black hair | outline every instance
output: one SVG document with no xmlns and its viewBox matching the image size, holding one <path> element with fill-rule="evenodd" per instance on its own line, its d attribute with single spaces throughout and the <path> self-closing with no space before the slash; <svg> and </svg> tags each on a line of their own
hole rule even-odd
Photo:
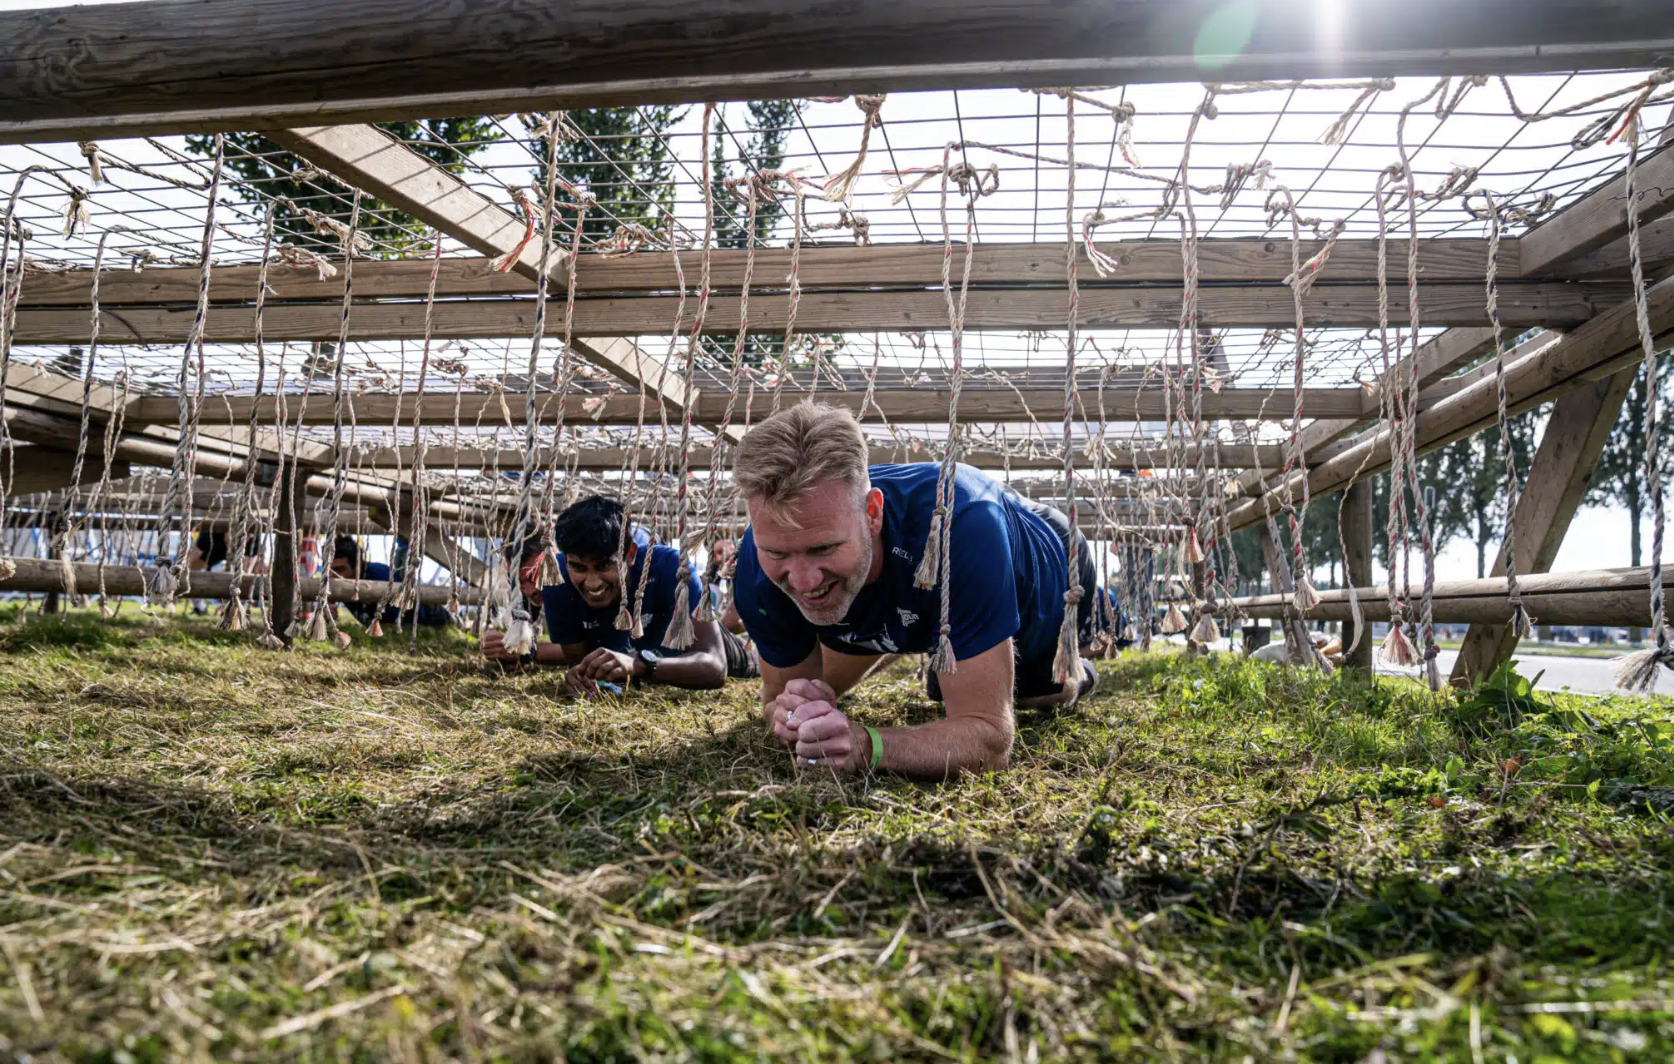
<svg viewBox="0 0 1674 1064">
<path fill-rule="evenodd" d="M 555 537 L 559 550 L 566 555 L 602 562 L 617 558 L 625 510 L 620 502 L 607 496 L 595 495 L 580 500 L 559 514 L 555 526 Z"/>
<path fill-rule="evenodd" d="M 359 546 L 355 538 L 349 535 L 339 535 L 335 541 L 333 556 L 334 561 L 340 559 L 347 561 L 351 571 L 359 572 L 360 565 L 360 555 Z"/>
</svg>

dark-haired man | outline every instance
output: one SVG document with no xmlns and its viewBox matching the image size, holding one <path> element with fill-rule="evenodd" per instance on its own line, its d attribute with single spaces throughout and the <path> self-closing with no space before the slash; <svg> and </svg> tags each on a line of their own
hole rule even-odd
<svg viewBox="0 0 1674 1064">
<path fill-rule="evenodd" d="M 755 677 L 760 670 L 739 639 L 713 622 L 692 621 L 694 642 L 682 651 L 666 645 L 678 601 L 680 558 L 674 547 L 652 544 L 646 530 L 631 526 L 624 558 L 629 577 L 624 587 L 619 560 L 623 511 L 620 502 L 600 495 L 579 500 L 559 515 L 554 527 L 561 584 L 541 587 L 540 574 L 546 543 L 537 537 L 526 541 L 520 553 L 519 586 L 526 597 L 541 604 L 551 641 L 539 643 L 526 662 L 566 666 L 565 689 L 573 695 L 592 696 L 600 683 L 655 682 L 693 689 L 719 688 L 729 676 Z M 645 581 L 641 636 L 615 627 L 625 594 L 631 611 L 637 606 L 641 580 Z M 482 652 L 492 660 L 516 661 L 499 633 L 486 633 Z M 695 573 L 687 573 L 687 609 L 696 613 L 704 593 Z"/>
<path fill-rule="evenodd" d="M 388 564 L 362 560 L 358 541 L 352 535 L 337 536 L 329 574 L 339 579 L 385 582 L 405 579 L 402 573 L 394 573 Z M 445 607 L 438 605 L 420 605 L 415 612 L 409 610 L 405 619 L 424 627 L 444 627 L 452 623 L 452 616 Z M 342 603 L 362 626 L 370 628 L 377 615 L 378 596 L 370 599 Z M 381 619 L 383 625 L 397 625 L 401 620 L 401 612 L 392 604 L 385 607 Z M 398 553 L 405 554 L 405 544 L 398 542 Z"/>
</svg>

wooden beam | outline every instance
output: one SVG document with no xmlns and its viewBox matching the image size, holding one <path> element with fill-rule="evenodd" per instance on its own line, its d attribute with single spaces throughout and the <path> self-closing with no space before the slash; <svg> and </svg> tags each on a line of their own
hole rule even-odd
<svg viewBox="0 0 1674 1064">
<path fill-rule="evenodd" d="M 45 446 L 24 444 L 15 447 L 11 459 L 13 477 L 5 483 L 8 497 L 56 491 L 73 486 L 74 450 Z M 93 453 L 86 456 L 81 473 L 81 484 L 94 484 L 100 480 L 105 470 L 102 453 Z M 129 465 L 119 460 L 112 465 L 111 476 L 117 478 L 129 476 Z"/>
<path fill-rule="evenodd" d="M 448 472 L 456 465 L 462 470 L 509 469 L 521 467 L 523 451 L 513 448 L 490 449 L 431 446 L 426 448 L 427 467 L 436 472 Z M 991 449 L 962 450 L 960 461 L 983 470 L 1051 471 L 1062 470 L 1062 456 L 1049 453 L 1006 455 Z M 536 465 L 541 468 L 573 466 L 583 473 L 607 473 L 622 470 L 629 455 L 624 448 L 583 449 L 575 459 L 567 453 L 556 455 L 544 448 L 537 454 Z M 412 469 L 415 453 L 413 446 L 371 448 L 357 452 L 350 466 L 365 470 Z M 1259 459 L 1270 469 L 1283 458 L 1279 445 L 1222 444 L 1218 456 L 1222 468 L 1241 468 Z M 1106 463 L 1109 470 L 1123 470 L 1167 468 L 1167 457 L 1160 448 L 1156 451 L 1116 449 Z M 869 461 L 873 464 L 932 460 L 933 456 L 922 449 L 915 451 L 873 442 Z M 712 469 L 716 455 L 710 446 L 693 447 L 689 463 L 696 469 Z M 643 447 L 632 467 L 643 473 L 653 463 L 654 448 Z M 1186 455 L 1185 467 L 1191 468 L 1195 463 L 1195 453 Z"/>
<path fill-rule="evenodd" d="M 1575 513 L 1586 495 L 1595 466 L 1620 416 L 1623 403 L 1639 371 L 1628 369 L 1572 392 L 1557 401 L 1546 425 L 1515 512 L 1518 577 L 1549 572 Z M 1477 623 L 1468 630 L 1451 674 L 1451 683 L 1465 686 L 1489 675 L 1513 653 L 1518 639 L 1510 625 Z M 1506 543 L 1502 543 L 1490 575 L 1504 578 L 1507 567 Z M 1537 620 L 1550 624 L 1536 613 Z"/>
<path fill-rule="evenodd" d="M 59 562 L 34 558 L 14 558 L 16 573 L 0 580 L 0 592 L 66 592 Z M 146 594 L 146 582 L 154 570 L 142 570 L 130 565 L 107 565 L 104 569 L 104 583 L 107 593 L 114 596 L 133 596 Z M 378 601 L 388 588 L 387 582 L 334 579 L 329 581 L 328 594 L 331 601 Z M 190 598 L 226 598 L 230 596 L 234 577 L 230 573 L 194 572 L 191 578 Z M 417 588 L 420 605 L 446 605 L 454 591 L 447 585 L 421 585 Z M 79 590 L 86 593 L 99 587 L 99 566 L 91 563 L 73 563 Z M 314 578 L 303 578 L 298 584 L 305 601 L 317 596 L 321 582 Z M 254 595 L 260 576 L 247 575 L 242 578 L 242 593 L 247 599 Z M 467 591 L 460 594 L 461 603 L 474 605 L 481 602 L 481 592 Z"/>
<path fill-rule="evenodd" d="M 881 244 L 866 246 L 804 246 L 798 262 L 799 283 L 805 292 L 829 289 L 940 287 L 943 250 L 940 244 Z M 1291 271 L 1289 242 L 1259 238 L 1209 239 L 1198 243 L 1199 276 L 1204 284 L 1280 283 Z M 1065 247 L 1054 243 L 993 244 L 972 248 L 972 288 L 1063 285 Z M 657 251 L 610 257 L 584 253 L 577 263 L 577 292 L 588 295 L 678 291 L 679 280 L 669 252 Z M 167 303 L 195 304 L 201 272 L 195 267 L 151 267 L 141 270 L 105 270 L 100 281 L 101 302 L 116 306 Z M 1083 290 L 1137 283 L 1179 283 L 1182 259 L 1178 240 L 1148 240 L 1102 244 L 1099 249 L 1119 261 L 1119 270 L 1109 278 L 1082 278 Z M 436 287 L 438 298 L 527 296 L 531 286 L 519 277 L 492 270 L 489 257 L 445 257 L 439 265 Z M 354 279 L 355 294 L 364 298 L 425 298 L 432 264 L 428 259 L 356 261 Z M 1423 281 L 1481 283 L 1486 267 L 1486 242 L 1479 239 L 1421 240 Z M 91 271 L 81 269 L 31 276 L 22 291 L 22 306 L 90 306 Z M 320 280 L 315 268 L 269 267 L 269 306 L 288 301 L 331 301 L 341 297 L 341 280 Z M 1336 244 L 1319 283 L 1375 282 L 1376 241 L 1344 239 Z M 767 299 L 782 298 L 792 253 L 787 248 L 758 248 L 752 290 Z M 218 266 L 211 277 L 212 302 L 238 302 L 252 300 L 259 273 L 258 266 Z M 716 248 L 710 257 L 712 291 L 730 294 L 740 289 L 748 252 Z M 1389 241 L 1389 282 L 1405 284 L 1405 241 Z M 1501 247 L 1500 280 L 1518 280 L 1516 238 L 1507 238 Z M 689 289 L 702 268 L 701 251 L 679 253 Z M 474 220 L 499 240 L 505 215 L 497 219 L 479 211 Z M 1319 249 L 1319 242 L 1307 241 L 1302 252 L 1305 258 Z"/>
<path fill-rule="evenodd" d="M 457 401 L 460 423 L 503 424 L 508 414 L 514 426 L 523 424 L 527 396 L 476 392 L 461 395 L 433 393 L 423 397 L 371 394 L 354 397 L 356 417 L 362 422 L 389 423 L 396 403 L 402 402 L 408 425 L 416 417 L 421 425 L 453 425 Z M 847 407 L 865 422 L 883 417 L 894 423 L 946 421 L 948 394 L 943 387 L 925 387 L 920 389 L 878 392 L 862 412 L 863 392 L 821 390 L 816 398 L 825 403 Z M 1062 416 L 1062 388 L 1003 389 L 966 387 L 961 391 L 960 417 L 973 421 L 1027 421 L 1044 416 Z M 1276 419 L 1282 416 L 1271 391 L 1264 389 L 1226 388 L 1202 397 L 1205 418 Z M 1104 392 L 1107 420 L 1159 421 L 1169 416 L 1169 397 L 1161 387 Z M 577 424 L 632 425 L 639 415 L 639 400 L 633 395 L 617 394 L 606 396 L 571 396 L 572 416 Z M 1358 411 L 1363 397 L 1359 389 L 1308 389 L 1305 393 L 1306 408 L 1325 418 Z M 173 421 L 178 415 L 174 397 L 146 396 L 134 400 L 127 413 L 128 424 L 135 426 Z M 234 396 L 216 400 L 216 406 L 230 406 L 235 419 L 246 422 L 254 405 L 264 421 L 273 422 L 276 404 L 273 397 Z M 730 399 L 724 394 L 702 394 L 694 411 L 694 422 L 710 426 L 721 421 Z M 329 396 L 312 396 L 306 411 L 291 416 L 291 424 L 331 425 L 334 415 Z M 772 409 L 773 395 L 759 393 L 736 402 L 734 420 L 764 420 Z M 807 393 L 787 392 L 782 401 L 786 406 L 807 397 Z M 537 406 L 550 400 L 550 395 L 537 395 Z M 583 408 L 582 399 L 602 400 Z M 286 397 L 294 411 L 297 396 Z"/>
<path fill-rule="evenodd" d="M 926 291 L 812 292 L 801 297 L 796 321 L 798 333 L 861 331 L 946 331 L 949 322 L 942 292 Z M 1620 282 L 1510 282 L 1500 285 L 1500 312 L 1507 329 L 1574 326 L 1624 299 L 1629 289 Z M 1080 293 L 1078 320 L 1086 328 L 1165 328 L 1178 323 L 1182 294 L 1177 285 L 1087 289 Z M 972 290 L 967 305 L 965 328 L 975 331 L 1019 331 L 1063 328 L 1066 296 L 1056 289 Z M 631 337 L 666 334 L 674 325 L 678 299 L 664 296 L 578 298 L 573 328 L 582 337 Z M 534 301 L 527 299 L 439 302 L 432 317 L 436 340 L 527 337 L 533 329 Z M 1288 288 L 1278 285 L 1202 288 L 1199 317 L 1206 328 L 1294 326 L 1294 306 Z M 107 343 L 181 343 L 189 333 L 195 311 L 192 307 L 155 305 L 124 307 L 102 304 L 103 335 Z M 1370 327 L 1377 322 L 1377 294 L 1374 286 L 1317 284 L 1303 302 L 1310 327 Z M 424 335 L 425 306 L 420 302 L 359 303 L 350 315 L 349 338 L 355 341 L 418 339 Z M 334 339 L 342 326 L 340 305 L 290 303 L 266 308 L 262 333 L 268 341 Z M 1441 326 L 1486 326 L 1481 283 L 1426 285 L 1422 310 L 1426 324 Z M 17 344 L 78 343 L 88 332 L 88 313 L 73 308 L 32 308 L 17 311 Z M 214 343 L 245 343 L 254 341 L 253 308 L 223 304 L 209 308 L 205 336 Z M 627 381 L 631 372 L 660 375 L 661 361 L 642 354 L 634 361 L 600 349 L 597 340 L 581 340 L 577 347 Z M 782 335 L 787 321 L 787 301 L 751 299 L 749 332 Z M 713 297 L 705 323 L 706 334 L 733 334 L 739 328 L 739 299 L 735 296 Z M 1405 306 L 1391 309 L 1391 323 L 1405 322 Z M 665 390 L 671 404 L 681 393 L 671 382 Z"/>
<path fill-rule="evenodd" d="M 268 134 L 276 143 L 318 167 L 408 213 L 491 258 L 516 251 L 526 229 L 523 221 L 387 132 L 367 124 L 280 129 Z M 582 355 L 655 398 L 659 398 L 679 411 L 691 398 L 684 378 L 624 339 L 577 339 L 572 346 Z M 530 242 L 513 261 L 512 270 L 532 282 L 538 279 L 542 268 L 539 239 Z M 635 333 L 593 332 L 577 327 L 576 336 L 624 337 Z M 566 257 L 555 250 L 546 269 L 559 273 Z M 532 306 L 530 322 L 514 336 L 533 333 Z M 548 327 L 548 336 L 556 336 L 555 320 Z"/>
<path fill-rule="evenodd" d="M 1416 360 L 1400 359 L 1394 368 L 1404 375 L 1409 365 L 1416 365 L 1418 386 L 1422 390 L 1473 360 L 1492 345 L 1493 335 L 1491 328 L 1454 328 L 1419 346 Z M 1301 429 L 1301 441 L 1305 457 L 1315 461 L 1317 452 L 1347 437 L 1368 420 L 1378 417 L 1382 407 L 1383 384 L 1380 380 L 1378 388 L 1365 396 L 1358 417 L 1317 420 Z M 1250 494 L 1280 473 L 1280 466 L 1264 466 L 1260 469 L 1247 470 L 1236 479 L 1231 495 L 1239 496 Z M 1393 370 L 1388 378 L 1392 382 L 1399 378 Z"/>
<path fill-rule="evenodd" d="M 510 0 L 478 0 L 467 7 L 344 0 L 327 7 L 314 0 L 155 0 L 149 3 L 8 12 L 0 16 L 0 98 L 8 102 L 0 140 L 15 142 L 284 127 L 309 122 L 352 122 L 714 99 L 747 99 L 929 89 L 1290 78 L 1484 73 L 1654 66 L 1674 45 L 1674 14 L 1662 0 L 1622 0 L 1606 5 L 1498 0 L 1342 1 L 1327 31 L 1299 31 L 1295 5 L 1284 0 L 1254 0 L 1240 9 L 1247 32 L 1223 43 L 1213 32 L 1213 0 L 1059 0 L 875 0 L 809 5 L 776 0 L 735 0 L 722 10 L 690 0 L 622 4 L 601 0 L 532 5 Z"/>
<path fill-rule="evenodd" d="M 1550 401 L 1632 365 L 1642 357 L 1634 303 L 1629 300 L 1568 333 L 1535 358 L 1520 359 L 1506 368 L 1505 381 L 1509 413 L 1515 414 Z M 1419 455 L 1481 430 L 1496 420 L 1497 381 L 1490 376 L 1419 413 L 1414 429 Z M 1309 491 L 1315 496 L 1328 494 L 1363 476 L 1375 475 L 1388 468 L 1390 439 L 1386 430 L 1380 429 L 1306 473 Z M 1647 292 L 1648 319 L 1654 336 L 1674 329 L 1674 278 L 1654 284 Z M 1260 520 L 1265 512 L 1263 499 L 1253 499 L 1229 511 L 1228 518 L 1234 531 Z M 1293 478 L 1293 492 L 1302 489 L 1300 473 Z M 1267 499 L 1265 509 L 1277 509 L 1276 499 Z"/>
<path fill-rule="evenodd" d="M 1570 259 L 1559 266 L 1554 272 L 1559 275 L 1581 279 L 1605 279 L 1627 277 L 1629 268 L 1628 240 L 1623 237 L 1596 250 Z M 1661 270 L 1674 263 L 1674 218 L 1663 217 L 1644 225 L 1641 231 L 1641 254 L 1647 275 Z"/>
<path fill-rule="evenodd" d="M 1520 240 L 1520 267 L 1528 277 L 1550 276 L 1556 269 L 1625 237 L 1628 231 L 1625 174 L 1618 175 L 1599 188 L 1524 234 Z M 1664 147 L 1640 161 L 1635 180 L 1640 223 L 1651 223 L 1674 209 L 1674 148 Z"/>
<path fill-rule="evenodd" d="M 1520 583 L 1527 607 L 1546 622 L 1559 625 L 1642 626 L 1650 624 L 1649 569 L 1643 567 L 1530 575 Z M 1436 623 L 1506 623 L 1511 613 L 1504 577 L 1481 580 L 1437 582 L 1432 598 Z M 1214 612 L 1223 616 L 1235 611 L 1249 617 L 1274 618 L 1283 616 L 1285 604 L 1281 595 L 1263 595 L 1214 603 Z M 1308 612 L 1311 620 L 1343 621 L 1352 618 L 1347 588 L 1320 591 L 1321 604 Z M 1386 590 L 1382 585 L 1357 588 L 1361 608 L 1366 621 L 1389 621 Z M 1664 573 L 1664 591 L 1674 590 L 1674 569 Z"/>
</svg>

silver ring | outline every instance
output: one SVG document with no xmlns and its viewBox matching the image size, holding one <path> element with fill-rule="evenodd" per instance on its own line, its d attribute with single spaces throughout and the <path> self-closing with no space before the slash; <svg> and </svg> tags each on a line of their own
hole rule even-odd
<svg viewBox="0 0 1674 1064">
<path fill-rule="evenodd" d="M 806 762 L 808 766 L 816 766 L 820 763 L 818 758 L 807 758 Z"/>
</svg>

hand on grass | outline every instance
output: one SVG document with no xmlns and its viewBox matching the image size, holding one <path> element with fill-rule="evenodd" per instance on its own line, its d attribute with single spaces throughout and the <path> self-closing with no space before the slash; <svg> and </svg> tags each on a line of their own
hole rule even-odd
<svg viewBox="0 0 1674 1064">
<path fill-rule="evenodd" d="M 506 648 L 503 632 L 485 632 L 482 638 L 480 646 L 484 657 L 490 660 L 515 663 L 519 657 Z"/>
<path fill-rule="evenodd" d="M 604 681 L 622 684 L 635 675 L 636 658 L 629 654 L 600 647 L 590 652 L 572 669 L 572 673 L 579 671 L 582 675 L 595 681 Z"/>
</svg>

